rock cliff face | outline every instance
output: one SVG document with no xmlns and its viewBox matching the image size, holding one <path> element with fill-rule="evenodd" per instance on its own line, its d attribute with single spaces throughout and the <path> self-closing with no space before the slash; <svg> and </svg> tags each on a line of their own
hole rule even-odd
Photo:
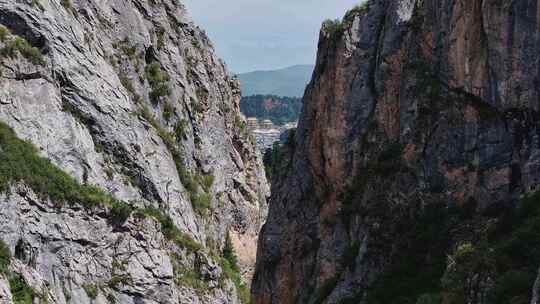
<svg viewBox="0 0 540 304">
<path fill-rule="evenodd" d="M 262 231 L 252 292 L 256 303 L 503 303 L 504 299 L 527 303 L 537 298 L 536 272 L 539 266 L 536 258 L 521 262 L 517 259 L 519 238 L 509 237 L 519 229 L 504 220 L 518 208 L 520 195 L 536 190 L 539 184 L 540 33 L 540 1 L 458 0 L 371 0 L 349 12 L 342 22 L 326 22 L 321 30 L 317 63 L 313 77 L 304 97 L 304 107 L 294 141 L 284 148 L 279 176 L 273 181 L 269 217 Z M 522 290 L 497 294 L 511 276 Z M 502 266 L 502 251 L 514 262 Z M 461 266 L 469 261 L 484 265 L 478 268 Z M 510 274 L 508 265 L 514 265 L 518 275 Z M 521 252 L 531 251 L 524 246 Z"/>
<path fill-rule="evenodd" d="M 16 136 L 33 144 L 40 155 L 75 179 L 87 189 L 103 189 L 122 202 L 123 210 L 140 210 L 126 215 L 120 223 L 111 223 L 109 205 L 86 207 L 79 201 L 59 202 L 43 194 L 36 174 L 10 180 L 0 177 L 0 185 L 9 185 L 0 196 L 0 239 L 6 244 L 11 257 L 0 283 L 0 303 L 10 303 L 22 297 L 17 282 L 32 289 L 36 303 L 237 303 L 240 283 L 219 256 L 228 231 L 237 250 L 247 280 L 255 259 L 257 235 L 265 215 L 265 201 L 268 191 L 260 160 L 239 109 L 240 92 L 237 81 L 229 76 L 225 66 L 216 56 L 206 34 L 192 23 L 181 3 L 175 0 L 0 0 L 0 121 L 12 128 Z M 61 189 L 66 177 L 50 178 L 52 186 Z M 10 162 L 2 162 L 3 173 L 10 172 Z M 2 155 L 8 147 L 0 145 L 0 157 L 10 157 Z"/>
</svg>

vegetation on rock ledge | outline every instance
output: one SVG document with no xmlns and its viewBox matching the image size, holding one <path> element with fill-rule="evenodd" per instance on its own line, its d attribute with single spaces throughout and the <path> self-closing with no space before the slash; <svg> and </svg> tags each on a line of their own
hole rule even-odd
<svg viewBox="0 0 540 304">
<path fill-rule="evenodd" d="M 5 27 L 0 25 L 0 40 L 4 45 L 0 50 L 0 58 L 9 57 L 7 58 L 15 59 L 19 54 L 30 62 L 35 65 L 45 65 L 46 62 L 42 55 L 40 50 L 32 46 L 28 41 L 21 37 L 13 35 L 11 35 L 10 31 Z"/>
<path fill-rule="evenodd" d="M 224 248 L 222 253 L 221 266 L 223 271 L 224 277 L 230 279 L 234 283 L 237 290 L 240 301 L 244 304 L 250 304 L 250 293 L 248 288 L 242 282 L 240 274 L 240 268 L 238 264 L 238 259 L 234 251 L 234 248 L 229 234 L 227 234 Z"/>
<path fill-rule="evenodd" d="M 161 223 L 162 231 L 166 238 L 182 247 L 194 251 L 202 250 L 201 245 L 197 243 L 186 234 L 180 231 L 174 224 L 171 219 L 160 210 L 147 208 L 142 210 L 134 208 L 126 203 L 116 199 L 111 195 L 94 186 L 80 184 L 73 178 L 55 166 L 47 159 L 39 156 L 37 149 L 31 144 L 18 138 L 13 130 L 4 123 L 0 122 L 0 192 L 8 192 L 13 184 L 21 182 L 28 186 L 38 195 L 44 199 L 50 198 L 54 202 L 60 206 L 65 203 L 72 204 L 81 204 L 88 208 L 103 206 L 110 208 L 109 219 L 115 223 L 124 222 L 134 211 L 140 214 L 153 217 Z"/>
<path fill-rule="evenodd" d="M 14 304 L 32 304 L 34 299 L 39 295 L 29 286 L 21 275 L 14 273 L 9 270 L 9 267 L 12 257 L 9 247 L 0 238 L 0 277 L 5 276 L 8 280 L 8 281 Z"/>
<path fill-rule="evenodd" d="M 407 247 L 416 251 L 407 250 L 400 252 L 400 257 L 375 284 L 370 292 L 369 303 L 454 304 L 465 303 L 467 298 L 473 294 L 485 293 L 484 297 L 492 303 L 499 304 L 509 303 L 524 304 L 529 303 L 530 293 L 538 274 L 538 266 L 540 262 L 540 192 L 525 197 L 520 201 L 517 208 L 511 206 L 503 207 L 499 217 L 493 219 L 484 234 L 478 237 L 474 242 L 464 241 L 453 250 L 449 246 L 452 233 L 464 227 L 485 221 L 484 215 L 476 214 L 472 208 L 433 209 L 434 213 L 428 217 L 422 216 L 412 231 L 415 236 Z M 453 252 L 448 255 L 448 250 Z"/>
</svg>

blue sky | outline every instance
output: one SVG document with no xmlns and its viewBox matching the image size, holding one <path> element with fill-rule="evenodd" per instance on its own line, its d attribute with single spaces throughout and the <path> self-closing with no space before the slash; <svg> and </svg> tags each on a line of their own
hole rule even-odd
<svg viewBox="0 0 540 304">
<path fill-rule="evenodd" d="M 314 64 L 319 31 L 322 21 L 328 18 L 341 18 L 347 10 L 363 0 L 183 0 L 196 24 L 204 28 L 212 40 L 220 57 L 224 59 L 232 72 L 239 73 L 256 70 L 271 70 L 297 64 Z"/>
</svg>

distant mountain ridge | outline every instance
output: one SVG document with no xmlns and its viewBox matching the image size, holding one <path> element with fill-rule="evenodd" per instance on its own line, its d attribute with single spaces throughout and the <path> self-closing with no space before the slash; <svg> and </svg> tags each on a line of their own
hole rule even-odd
<svg viewBox="0 0 540 304">
<path fill-rule="evenodd" d="M 238 74 L 241 83 L 241 87 L 243 96 L 258 95 L 272 95 L 294 97 L 303 97 L 304 90 L 310 79 L 315 65 L 297 65 L 289 67 L 277 70 L 261 71 L 256 71 Z"/>
</svg>

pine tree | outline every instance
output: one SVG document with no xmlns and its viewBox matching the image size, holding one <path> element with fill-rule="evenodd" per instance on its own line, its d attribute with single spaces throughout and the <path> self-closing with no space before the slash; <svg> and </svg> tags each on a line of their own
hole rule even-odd
<svg viewBox="0 0 540 304">
<path fill-rule="evenodd" d="M 228 261 L 231 268 L 235 271 L 239 271 L 238 260 L 238 259 L 234 251 L 234 248 L 229 234 L 228 232 L 226 237 L 225 244 L 225 245 L 223 249 L 223 258 Z"/>
</svg>

